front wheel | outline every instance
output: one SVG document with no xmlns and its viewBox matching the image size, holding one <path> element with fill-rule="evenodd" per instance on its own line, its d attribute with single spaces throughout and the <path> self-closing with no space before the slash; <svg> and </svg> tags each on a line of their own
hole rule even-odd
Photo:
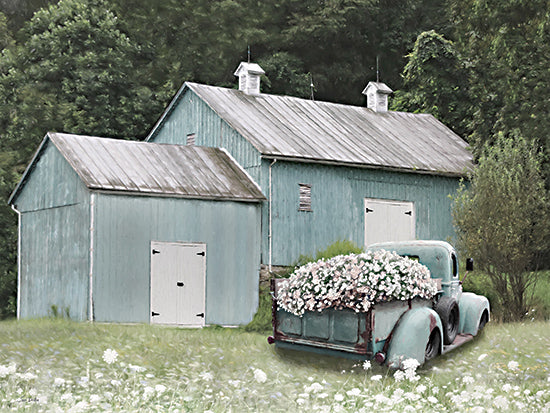
<svg viewBox="0 0 550 413">
<path fill-rule="evenodd" d="M 436 357 L 440 353 L 441 343 L 441 339 L 439 331 L 436 327 L 432 332 L 428 341 L 425 352 L 425 361 L 428 361 Z"/>
</svg>

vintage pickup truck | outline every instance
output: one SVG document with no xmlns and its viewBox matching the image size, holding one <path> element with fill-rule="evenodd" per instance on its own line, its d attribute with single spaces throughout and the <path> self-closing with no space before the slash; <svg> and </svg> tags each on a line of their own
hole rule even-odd
<svg viewBox="0 0 550 413">
<path fill-rule="evenodd" d="M 399 368 L 403 360 L 413 358 L 421 364 L 439 354 L 445 353 L 469 341 L 481 331 L 490 318 L 490 306 L 486 297 L 462 291 L 462 282 L 459 278 L 459 266 L 456 252 L 449 243 L 438 241 L 409 241 L 374 244 L 367 248 L 371 251 L 382 250 L 391 251 L 418 261 L 430 270 L 431 278 L 437 282 L 438 293 L 430 300 L 416 298 L 405 301 L 395 300 L 376 304 L 366 312 L 356 312 L 352 310 L 326 309 L 320 312 L 309 311 L 299 317 L 278 307 L 276 298 L 281 279 L 273 279 L 271 284 L 273 300 L 273 335 L 267 339 L 278 347 L 305 350 L 360 359 L 373 359 L 390 367 Z M 467 271 L 472 270 L 472 260 L 467 260 Z"/>
</svg>

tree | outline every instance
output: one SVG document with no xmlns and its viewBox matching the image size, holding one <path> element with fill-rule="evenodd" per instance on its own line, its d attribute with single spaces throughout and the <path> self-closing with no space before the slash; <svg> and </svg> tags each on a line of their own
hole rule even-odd
<svg viewBox="0 0 550 413">
<path fill-rule="evenodd" d="M 478 164 L 471 177 L 470 185 L 462 184 L 454 200 L 452 213 L 457 232 L 459 250 L 467 255 L 473 257 L 482 271 L 489 275 L 493 287 L 497 294 L 504 321 L 521 320 L 528 310 L 530 305 L 529 294 L 537 280 L 536 264 L 540 256 L 547 251 L 550 243 L 549 214 L 547 206 L 548 198 L 541 172 L 541 158 L 538 147 L 515 135 L 507 136 L 501 133 L 495 139 L 494 145 L 485 145 Z"/>
<path fill-rule="evenodd" d="M 392 109 L 413 112 L 429 113 L 433 115 L 460 135 L 467 133 L 464 122 L 467 118 L 464 104 L 467 100 L 468 77 L 467 72 L 452 42 L 446 39 L 441 35 L 432 30 L 420 34 L 415 43 L 413 50 L 408 56 L 408 61 L 403 72 L 403 90 L 397 91 L 392 102 Z"/>
</svg>

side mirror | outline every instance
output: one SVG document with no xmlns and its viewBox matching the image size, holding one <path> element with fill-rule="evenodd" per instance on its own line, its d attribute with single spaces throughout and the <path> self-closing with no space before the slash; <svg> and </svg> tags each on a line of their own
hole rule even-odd
<svg viewBox="0 0 550 413">
<path fill-rule="evenodd" d="M 466 271 L 473 271 L 474 269 L 474 262 L 473 258 L 467 258 L 466 263 Z"/>
</svg>

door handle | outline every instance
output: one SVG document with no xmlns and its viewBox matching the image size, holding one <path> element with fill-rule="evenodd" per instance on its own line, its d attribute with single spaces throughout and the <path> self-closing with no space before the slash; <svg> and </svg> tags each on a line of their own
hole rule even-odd
<svg viewBox="0 0 550 413">
<path fill-rule="evenodd" d="M 201 313 L 196 315 L 198 317 L 204 318 L 205 316 L 205 314 L 204 313 Z"/>
<path fill-rule="evenodd" d="M 184 285 L 184 283 L 182 282 L 177 282 L 177 286 L 179 287 L 183 287 Z"/>
<path fill-rule="evenodd" d="M 157 313 L 153 311 L 152 314 L 153 317 L 156 316 L 160 315 L 160 313 Z"/>
</svg>

